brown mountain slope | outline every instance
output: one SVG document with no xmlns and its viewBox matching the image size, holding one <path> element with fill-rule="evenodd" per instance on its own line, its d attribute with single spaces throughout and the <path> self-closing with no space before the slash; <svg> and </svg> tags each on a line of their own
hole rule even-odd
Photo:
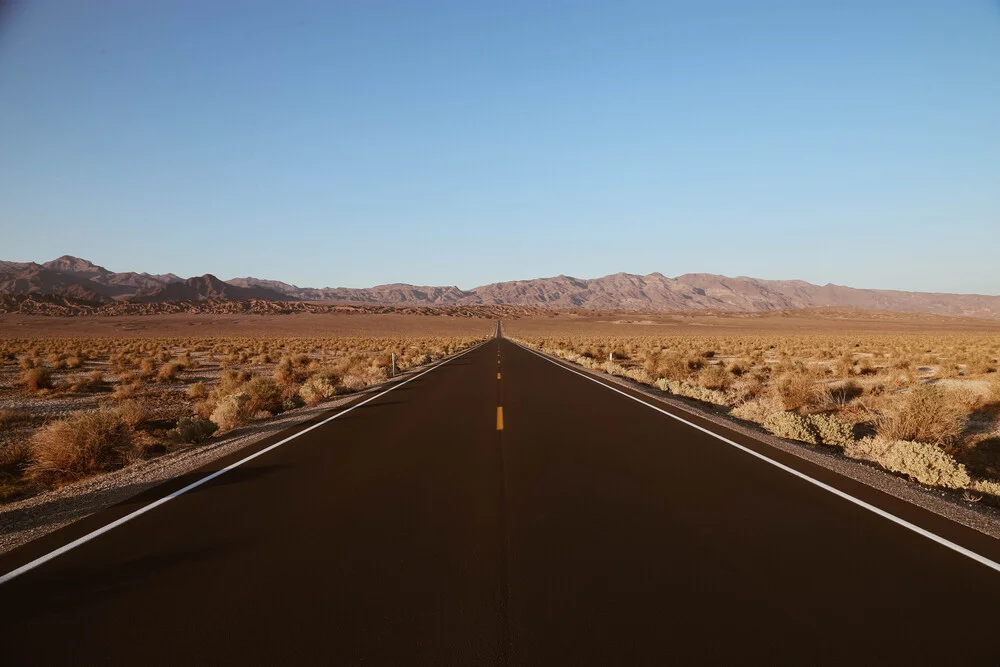
<svg viewBox="0 0 1000 667">
<path fill-rule="evenodd" d="M 7 273 L 0 275 L 0 294 L 53 294 L 93 302 L 106 302 L 112 300 L 101 286 L 89 280 L 55 272 L 33 263 L 27 268 L 15 273 Z"/>
<path fill-rule="evenodd" d="M 75 278 L 89 280 L 102 287 L 97 290 L 106 297 L 121 298 L 154 291 L 171 281 L 166 277 L 154 276 L 132 272 L 112 272 L 87 260 L 68 255 L 65 255 L 42 265 L 51 271 Z"/>
<path fill-rule="evenodd" d="M 137 303 L 171 302 L 176 301 L 199 301 L 217 299 L 236 301 L 244 301 L 253 299 L 279 301 L 288 299 L 288 297 L 272 290 L 257 287 L 247 288 L 231 285 L 210 274 L 199 277 L 190 278 L 181 282 L 174 282 L 163 286 L 151 293 L 134 297 L 131 301 Z"/>
<path fill-rule="evenodd" d="M 243 278 L 234 278 L 224 282 L 242 288 L 263 288 L 286 295 L 291 295 L 300 298 L 294 294 L 301 289 L 296 286 L 276 280 L 261 279 L 250 277 Z"/>
</svg>

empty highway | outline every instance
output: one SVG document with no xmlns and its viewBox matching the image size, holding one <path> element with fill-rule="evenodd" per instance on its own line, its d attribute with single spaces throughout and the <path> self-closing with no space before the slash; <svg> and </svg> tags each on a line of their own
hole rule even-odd
<svg viewBox="0 0 1000 667">
<path fill-rule="evenodd" d="M 496 338 L 350 410 L 289 440 L 302 426 L 1 556 L 0 574 L 9 573 L 268 446 L 283 443 L 0 584 L 0 665 L 330 664 L 335 665 L 996 664 L 1000 661 L 1000 573 L 989 565 L 1000 560 L 997 541 L 715 425 L 701 424 L 730 443 L 501 338 Z M 753 455 L 741 446 L 793 468 L 795 473 Z"/>
</svg>

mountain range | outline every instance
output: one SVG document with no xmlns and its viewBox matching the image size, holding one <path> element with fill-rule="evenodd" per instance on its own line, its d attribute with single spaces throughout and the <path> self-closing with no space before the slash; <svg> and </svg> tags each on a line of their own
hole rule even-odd
<svg viewBox="0 0 1000 667">
<path fill-rule="evenodd" d="M 140 303 L 217 300 L 319 301 L 349 303 L 419 306 L 464 306 L 503 305 L 549 308 L 584 308 L 602 310 L 655 311 L 709 310 L 747 312 L 832 307 L 1000 319 L 1000 296 L 914 292 L 855 288 L 830 284 L 818 285 L 799 280 L 768 280 L 697 273 L 670 278 L 660 273 L 641 275 L 619 273 L 591 280 L 564 276 L 494 283 L 466 290 L 453 286 L 437 287 L 391 284 L 367 288 L 303 288 L 285 282 L 247 277 L 224 281 L 210 274 L 184 280 L 174 274 L 116 273 L 88 261 L 67 255 L 43 264 L 0 261 L 0 294 L 49 294 L 97 303 L 129 302 Z"/>
</svg>

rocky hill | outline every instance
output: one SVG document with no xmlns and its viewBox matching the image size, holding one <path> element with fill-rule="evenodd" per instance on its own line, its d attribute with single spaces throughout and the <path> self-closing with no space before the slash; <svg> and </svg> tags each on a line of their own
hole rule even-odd
<svg viewBox="0 0 1000 667">
<path fill-rule="evenodd" d="M 210 274 L 181 281 L 175 274 L 115 273 L 80 258 L 65 256 L 44 264 L 29 262 L 0 262 L 0 294 L 47 294 L 96 303 L 132 302 L 139 303 L 213 301 L 306 301 L 403 306 L 453 306 L 460 307 L 505 305 L 529 308 L 573 308 L 653 312 L 703 310 L 747 313 L 797 309 L 840 307 L 897 312 L 1000 319 L 1000 296 L 949 294 L 851 288 L 832 284 L 818 285 L 798 280 L 768 280 L 707 274 L 685 274 L 672 279 L 658 272 L 645 275 L 620 273 L 593 279 L 582 279 L 566 276 L 494 283 L 466 290 L 453 286 L 440 287 L 390 284 L 367 288 L 304 288 L 281 281 L 246 277 L 223 281 Z"/>
<path fill-rule="evenodd" d="M 163 285 L 150 292 L 133 297 L 130 301 L 137 303 L 220 300 L 237 301 L 260 300 L 282 301 L 288 298 L 279 292 L 261 287 L 241 287 L 227 283 L 210 274 L 205 275 Z"/>
<path fill-rule="evenodd" d="M 153 292 L 180 279 L 173 274 L 157 275 L 130 272 L 116 273 L 82 259 L 67 255 L 43 264 L 31 262 L 24 263 L 0 261 L 0 294 L 48 294 L 101 303 L 109 303 L 115 300 L 128 298 L 141 294 Z"/>
</svg>

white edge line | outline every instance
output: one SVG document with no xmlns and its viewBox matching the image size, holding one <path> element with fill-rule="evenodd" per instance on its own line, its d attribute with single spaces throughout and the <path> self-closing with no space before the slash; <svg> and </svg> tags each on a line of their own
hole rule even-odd
<svg viewBox="0 0 1000 667">
<path fill-rule="evenodd" d="M 435 365 L 430 368 L 387 389 L 265 448 L 202 478 L 129 514 L 124 516 L 34 560 L 1 576 L 0 581 L 1 585 L 103 534 L 136 518 L 141 515 L 250 461 L 287 443 L 292 440 L 348 413 L 355 409 L 364 405 L 488 343 L 487 340 Z"/>
<path fill-rule="evenodd" d="M 659 407 L 609 385 L 599 380 L 556 361 L 545 355 L 523 345 L 516 343 L 514 344 L 569 372 L 573 373 L 635 401 L 715 438 L 818 487 L 836 495 L 897 524 L 994 570 L 1000 573 L 1000 564 L 990 559 L 910 522 L 803 473 L 716 433 Z"/>
</svg>

